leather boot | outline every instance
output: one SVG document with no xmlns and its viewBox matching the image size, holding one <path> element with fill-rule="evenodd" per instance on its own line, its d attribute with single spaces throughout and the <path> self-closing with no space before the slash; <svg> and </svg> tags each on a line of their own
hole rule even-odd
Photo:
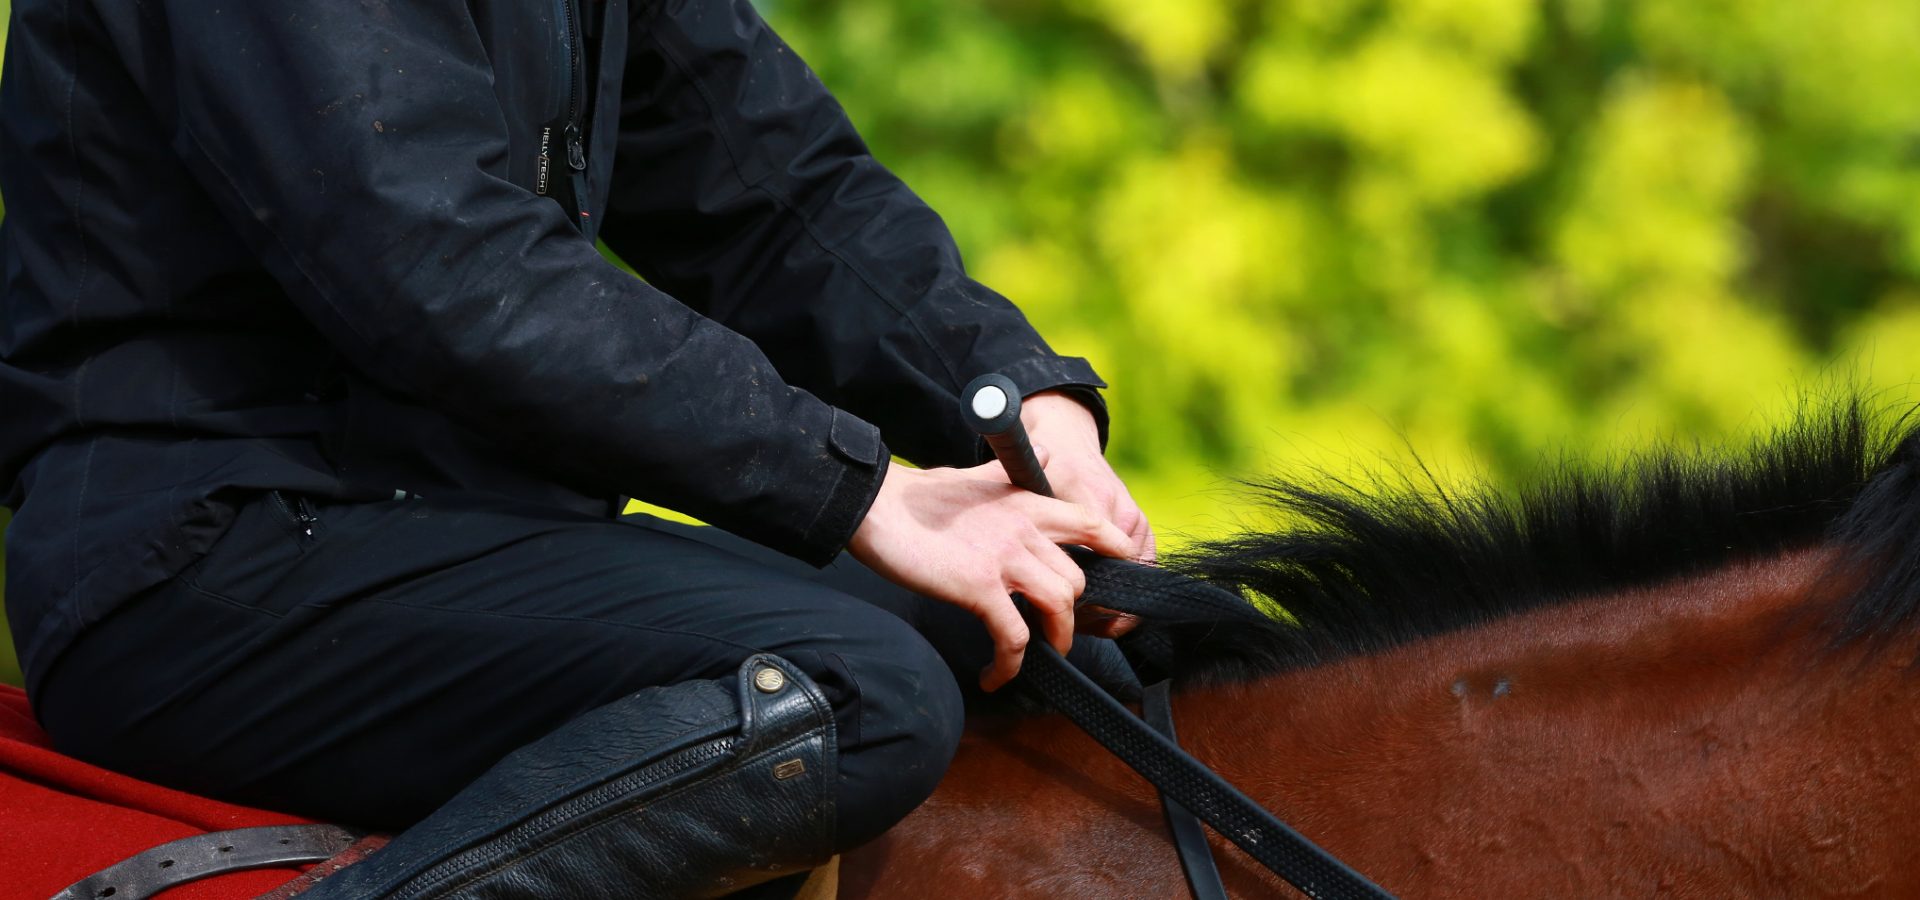
<svg viewBox="0 0 1920 900">
<path fill-rule="evenodd" d="M 808 677 L 777 655 L 758 654 L 745 661 L 736 677 L 649 689 L 593 710 L 507 757 L 438 810 L 365 860 L 323 879 L 302 896 L 307 900 L 544 900 L 597 897 L 664 898 L 718 896 L 826 862 L 834 849 L 836 746 L 831 707 Z"/>
</svg>

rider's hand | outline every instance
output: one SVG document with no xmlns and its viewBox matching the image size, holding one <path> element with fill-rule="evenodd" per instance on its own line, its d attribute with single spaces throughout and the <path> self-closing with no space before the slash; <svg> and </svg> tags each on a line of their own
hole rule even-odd
<svg viewBox="0 0 1920 900">
<path fill-rule="evenodd" d="M 1042 391 L 1023 399 L 1020 416 L 1036 449 L 1044 448 L 1046 475 L 1057 497 L 1090 507 L 1130 536 L 1129 558 L 1149 565 L 1156 559 L 1155 538 L 1147 519 L 1101 451 L 1097 428 L 1092 413 L 1081 403 L 1061 391 Z"/>
<path fill-rule="evenodd" d="M 1081 505 L 1038 495 L 1011 486 L 998 462 L 969 469 L 915 469 L 891 463 L 874 502 L 848 544 L 849 553 L 879 574 L 904 587 L 969 610 L 985 623 L 995 645 L 995 661 L 981 673 L 981 687 L 992 692 L 1018 673 L 1030 633 L 1009 597 L 1016 592 L 1026 597 L 1038 613 L 1047 640 L 1064 655 L 1070 645 L 1075 622 L 1074 603 L 1086 586 L 1083 573 L 1058 544 L 1081 544 L 1108 556 L 1126 557 L 1134 542 L 1101 514 Z"/>
<path fill-rule="evenodd" d="M 1083 404 L 1061 391 L 1041 391 L 1022 400 L 1021 418 L 1037 451 L 1046 458 L 1045 472 L 1057 497 L 1092 508 L 1129 536 L 1129 558 L 1147 565 L 1156 561 L 1155 537 L 1148 520 L 1102 453 L 1094 416 Z M 1104 637 L 1117 637 L 1138 624 L 1134 617 L 1090 607 L 1081 609 L 1081 631 Z M 1104 622 L 1094 618 L 1104 612 Z"/>
</svg>

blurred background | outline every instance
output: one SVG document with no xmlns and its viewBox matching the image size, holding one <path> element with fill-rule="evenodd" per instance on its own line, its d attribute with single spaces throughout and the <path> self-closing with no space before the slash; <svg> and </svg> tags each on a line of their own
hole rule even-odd
<svg viewBox="0 0 1920 900">
<path fill-rule="evenodd" d="M 976 276 L 1015 300 L 1061 352 L 1089 357 L 1112 385 L 1112 456 L 1169 546 L 1238 528 L 1232 484 L 1244 476 L 1356 473 L 1416 453 L 1445 480 L 1484 478 L 1508 486 L 1563 455 L 1596 460 L 1667 440 L 1710 443 L 1778 422 L 1804 389 L 1850 380 L 1892 405 L 1910 397 L 1920 360 L 1920 4 L 1905 0 L 903 0 L 761 0 L 756 4 L 839 97 L 877 154 L 948 219 Z M 0 679 L 17 679 L 9 654 L 0 653 Z"/>
</svg>

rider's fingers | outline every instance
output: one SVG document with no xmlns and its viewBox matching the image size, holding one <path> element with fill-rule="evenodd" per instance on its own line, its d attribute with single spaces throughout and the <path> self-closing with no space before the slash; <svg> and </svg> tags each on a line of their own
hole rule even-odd
<svg viewBox="0 0 1920 900">
<path fill-rule="evenodd" d="M 1034 609 L 1046 639 L 1063 654 L 1070 648 L 1074 626 L 1074 595 L 1066 580 L 1038 559 L 1029 556 L 1007 566 L 1009 588 L 1025 597 Z"/>
<path fill-rule="evenodd" d="M 982 596 L 973 607 L 973 611 L 985 624 L 995 648 L 994 661 L 981 671 L 980 682 L 983 691 L 995 691 L 1012 679 L 1020 669 L 1029 637 L 1027 625 L 1018 613 L 1010 596 L 998 592 L 996 596 Z"/>
<path fill-rule="evenodd" d="M 1157 565 L 1157 540 L 1154 530 L 1143 515 L 1140 521 L 1140 548 L 1136 556 L 1136 561 L 1146 565 Z"/>
<path fill-rule="evenodd" d="M 1034 495 L 1015 498 L 1028 517 L 1044 536 L 1056 544 L 1077 544 L 1086 546 L 1105 556 L 1127 558 L 1131 556 L 1132 542 L 1128 535 L 1104 516 L 1083 505 Z"/>
<path fill-rule="evenodd" d="M 1028 539 L 1029 550 L 1044 563 L 1067 582 L 1072 597 L 1077 600 L 1084 592 L 1086 587 L 1085 573 L 1061 547 L 1034 531 Z"/>
<path fill-rule="evenodd" d="M 1095 504 L 1096 508 L 1106 508 L 1108 519 L 1127 535 L 1130 548 L 1127 557 L 1137 562 L 1150 563 L 1154 554 L 1151 528 L 1144 512 L 1116 478 L 1107 483 L 1114 488 L 1111 493 L 1105 494 L 1102 502 Z"/>
<path fill-rule="evenodd" d="M 1155 559 L 1155 543 L 1153 530 L 1143 511 L 1124 492 L 1116 497 L 1111 518 L 1128 536 L 1131 549 L 1128 557 L 1137 562 L 1151 565 Z"/>
</svg>

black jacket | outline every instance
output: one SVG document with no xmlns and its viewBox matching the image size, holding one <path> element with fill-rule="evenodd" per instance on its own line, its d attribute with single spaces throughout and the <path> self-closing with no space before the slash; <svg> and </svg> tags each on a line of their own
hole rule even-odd
<svg viewBox="0 0 1920 900">
<path fill-rule="evenodd" d="M 1008 301 L 968 278 L 942 221 L 873 158 L 823 85 L 742 0 L 327 0 L 16 0 L 0 89 L 0 187 L 7 205 L 0 315 L 0 485 L 16 514 L 8 539 L 8 610 L 32 684 L 73 634 L 140 590 L 181 571 L 222 531 L 236 497 L 268 487 L 367 501 L 410 492 L 484 491 L 603 513 L 629 495 L 671 506 L 818 564 L 840 550 L 872 500 L 892 450 L 922 465 L 977 463 L 981 448 L 956 415 L 958 388 L 980 372 L 1005 371 L 1027 390 L 1103 386 L 1083 360 L 1055 356 Z M 596 235 L 646 278 L 633 278 L 595 251 Z"/>
</svg>

